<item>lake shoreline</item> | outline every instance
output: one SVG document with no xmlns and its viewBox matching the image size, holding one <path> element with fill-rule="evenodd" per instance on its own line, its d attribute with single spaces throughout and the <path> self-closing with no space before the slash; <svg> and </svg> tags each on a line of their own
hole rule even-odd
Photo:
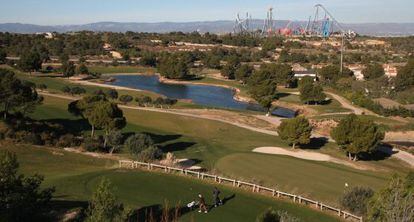
<svg viewBox="0 0 414 222">
<path fill-rule="evenodd" d="M 178 80 L 168 79 L 162 76 L 158 73 L 151 74 L 149 73 L 128 73 L 126 74 L 105 74 L 104 76 L 110 77 L 112 76 L 114 77 L 123 75 L 124 76 L 128 76 L 126 75 L 133 76 L 158 76 L 158 80 L 160 83 L 171 84 L 184 85 L 188 84 L 195 85 L 201 85 L 210 86 L 221 87 L 233 90 L 233 99 L 239 102 L 253 103 L 257 102 L 251 98 L 243 96 L 240 95 L 240 89 L 236 87 L 232 87 L 227 85 L 221 84 L 206 83 L 198 82 L 194 82 L 186 80 Z M 126 87 L 132 89 L 134 88 Z"/>
</svg>

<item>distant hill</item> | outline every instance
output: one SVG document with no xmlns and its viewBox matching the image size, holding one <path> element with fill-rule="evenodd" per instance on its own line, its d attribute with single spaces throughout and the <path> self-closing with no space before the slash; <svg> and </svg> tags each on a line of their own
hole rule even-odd
<svg viewBox="0 0 414 222">
<path fill-rule="evenodd" d="M 157 32 L 161 33 L 175 31 L 191 32 L 195 31 L 217 33 L 227 33 L 232 31 L 234 23 L 233 21 L 212 21 L 190 22 L 170 22 L 148 23 L 141 23 L 107 22 L 102 22 L 79 25 L 69 25 L 47 26 L 29 24 L 13 23 L 6 23 L 0 24 L 0 32 L 26 33 L 47 32 L 63 32 L 87 30 L 94 31 L 100 31 L 123 32 L 129 31 L 140 32 Z M 362 35 L 383 36 L 403 36 L 414 35 L 414 23 L 362 23 L 360 24 L 343 24 L 344 28 L 353 30 Z M 252 28 L 261 28 L 264 20 L 253 20 L 251 23 Z M 289 21 L 284 20 L 277 20 L 275 26 L 278 28 L 285 27 Z M 299 21 L 292 23 L 292 26 L 305 26 L 307 22 Z"/>
</svg>

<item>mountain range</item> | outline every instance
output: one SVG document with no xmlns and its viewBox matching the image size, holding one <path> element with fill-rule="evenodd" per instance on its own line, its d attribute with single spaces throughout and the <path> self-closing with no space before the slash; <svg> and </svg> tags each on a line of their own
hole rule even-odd
<svg viewBox="0 0 414 222">
<path fill-rule="evenodd" d="M 67 32 L 87 30 L 92 31 L 99 31 L 122 32 L 130 31 L 139 32 L 155 32 L 162 33 L 174 31 L 190 32 L 194 31 L 216 33 L 227 33 L 233 31 L 234 21 L 224 20 L 218 21 L 183 22 L 165 22 L 149 23 L 127 22 L 102 22 L 79 25 L 60 25 L 50 26 L 16 23 L 4 23 L 0 24 L 0 32 L 25 33 L 52 32 Z M 414 35 L 414 23 L 357 23 L 353 24 L 342 24 L 342 27 L 347 30 L 352 30 L 361 35 L 380 36 L 407 36 Z M 275 28 L 283 28 L 289 23 L 289 27 L 305 27 L 307 22 L 301 21 L 290 22 L 286 20 L 275 21 Z M 262 28 L 263 20 L 256 19 L 251 21 L 250 25 L 252 29 Z"/>
</svg>

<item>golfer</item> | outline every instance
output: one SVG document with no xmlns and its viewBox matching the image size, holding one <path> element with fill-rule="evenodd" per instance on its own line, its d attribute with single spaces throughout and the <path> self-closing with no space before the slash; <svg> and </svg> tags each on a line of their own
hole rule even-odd
<svg viewBox="0 0 414 222">
<path fill-rule="evenodd" d="M 204 211 L 204 213 L 208 213 L 208 212 L 205 201 L 204 197 L 200 194 L 198 195 L 199 199 L 199 210 L 198 212 L 202 213 L 200 212 Z"/>
<path fill-rule="evenodd" d="M 223 204 L 222 203 L 222 202 L 219 196 L 221 192 L 220 191 L 217 187 L 214 187 L 213 194 L 215 206 L 214 204 L 215 208 L 216 207 Z"/>
</svg>

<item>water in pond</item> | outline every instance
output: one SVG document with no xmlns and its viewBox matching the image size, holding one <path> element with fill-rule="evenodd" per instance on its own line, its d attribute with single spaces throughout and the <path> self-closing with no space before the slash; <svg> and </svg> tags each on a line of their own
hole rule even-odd
<svg viewBox="0 0 414 222">
<path fill-rule="evenodd" d="M 262 107 L 257 104 L 242 102 L 238 101 L 233 98 L 234 94 L 234 90 L 224 87 L 203 85 L 185 84 L 170 84 L 159 82 L 159 77 L 155 75 L 140 75 L 136 76 L 126 75 L 113 76 L 117 80 L 109 84 L 126 87 L 151 91 L 171 98 L 180 99 L 188 99 L 197 104 L 212 107 L 241 110 L 263 111 Z M 291 118 L 289 115 L 285 117 Z"/>
</svg>

